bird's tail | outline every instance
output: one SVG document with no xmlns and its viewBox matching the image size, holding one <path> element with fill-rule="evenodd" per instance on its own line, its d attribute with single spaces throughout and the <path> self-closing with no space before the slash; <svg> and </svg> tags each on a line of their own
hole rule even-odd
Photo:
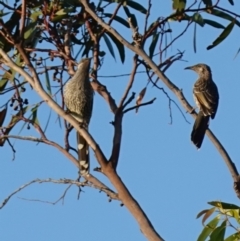
<svg viewBox="0 0 240 241">
<path fill-rule="evenodd" d="M 209 124 L 209 116 L 204 116 L 203 112 L 201 111 L 199 111 L 198 115 L 195 121 L 191 135 L 191 139 L 194 144 L 198 149 L 200 148 L 204 138 L 204 136 Z"/>
<path fill-rule="evenodd" d="M 90 163 L 89 160 L 89 146 L 88 144 L 82 136 L 78 133 L 77 134 L 78 152 L 79 167 L 80 171 L 80 175 L 83 176 L 88 174 L 89 172 Z"/>
</svg>

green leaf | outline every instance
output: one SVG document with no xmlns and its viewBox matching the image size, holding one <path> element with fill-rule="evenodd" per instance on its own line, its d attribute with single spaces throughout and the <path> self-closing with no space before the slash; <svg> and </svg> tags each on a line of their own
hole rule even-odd
<svg viewBox="0 0 240 241">
<path fill-rule="evenodd" d="M 124 6 L 123 8 L 125 12 L 128 17 L 131 17 L 131 13 L 128 8 L 129 7 Z"/>
<path fill-rule="evenodd" d="M 103 57 L 107 54 L 103 51 L 99 51 L 99 56 L 101 57 Z"/>
<path fill-rule="evenodd" d="M 78 45 L 81 45 L 80 49 L 81 48 L 82 50 L 83 46 L 82 41 L 74 35 L 70 34 L 72 35 L 70 35 L 71 41 L 72 42 Z"/>
<path fill-rule="evenodd" d="M 240 207 L 234 204 L 222 202 L 216 201 L 211 201 L 213 202 L 208 202 L 208 204 L 209 204 L 216 207 L 226 209 L 240 209 Z"/>
<path fill-rule="evenodd" d="M 208 209 L 204 209 L 206 210 L 203 210 L 198 213 L 196 218 L 198 219 L 200 217 L 204 214 L 210 210 Z"/>
<path fill-rule="evenodd" d="M 66 15 L 66 14 L 75 12 L 75 7 L 71 7 L 69 8 L 65 8 L 60 10 L 55 13 L 55 15 L 59 15 L 58 16 L 62 15 Z"/>
<path fill-rule="evenodd" d="M 156 45 L 158 41 L 159 37 L 159 33 L 155 33 L 154 35 L 153 33 L 152 41 L 149 48 L 149 57 L 152 58 L 156 47 Z"/>
<path fill-rule="evenodd" d="M 108 48 L 110 52 L 114 59 L 115 59 L 115 55 L 114 50 L 110 41 L 109 38 L 108 38 L 106 33 L 102 35 L 104 36 L 103 37 Z"/>
<path fill-rule="evenodd" d="M 134 27 L 138 27 L 137 19 L 135 15 L 133 14 L 131 14 L 130 19 L 131 17 L 131 22 Z"/>
<path fill-rule="evenodd" d="M 197 51 L 196 46 L 196 33 L 197 29 L 197 25 L 195 22 L 194 27 L 193 43 L 194 53 L 198 52 Z"/>
<path fill-rule="evenodd" d="M 147 30 L 148 32 L 151 28 L 152 30 L 152 27 L 158 25 L 159 23 L 159 17 L 157 20 L 153 22 L 148 26 Z M 153 32 L 152 35 L 154 34 Z"/>
<path fill-rule="evenodd" d="M 50 82 L 49 75 L 49 74 L 46 68 L 45 67 L 45 71 L 46 85 L 47 91 L 50 96 L 52 95 Z"/>
<path fill-rule="evenodd" d="M 52 110 L 50 107 L 50 110 L 48 118 L 45 126 L 43 132 L 45 133 L 48 127 L 51 116 Z"/>
<path fill-rule="evenodd" d="M 105 33 L 109 36 L 116 46 L 118 50 L 120 57 L 122 63 L 124 63 L 125 59 L 125 49 L 123 44 L 117 39 L 116 38 L 115 36 L 108 32 Z"/>
<path fill-rule="evenodd" d="M 128 5 L 128 6 L 144 14 L 148 13 L 147 12 L 147 11 L 143 6 L 136 2 L 129 0 L 125 3 Z"/>
<path fill-rule="evenodd" d="M 240 239 L 240 234 L 237 232 L 231 235 L 227 238 L 223 241 L 239 241 Z"/>
<path fill-rule="evenodd" d="M 214 39 L 214 41 L 211 46 L 210 44 L 207 48 L 207 50 L 209 50 L 215 47 L 223 41 L 231 32 L 234 26 L 235 22 L 236 21 L 234 21 L 230 23 L 223 31 L 215 41 Z"/>
<path fill-rule="evenodd" d="M 223 241 L 224 239 L 226 229 L 227 223 L 227 222 L 228 221 L 224 220 L 221 225 L 214 230 L 211 234 L 210 237 L 210 241 Z"/>
<path fill-rule="evenodd" d="M 233 214 L 233 216 L 239 224 L 240 222 L 239 209 L 235 210 L 231 210 Z"/>
<path fill-rule="evenodd" d="M 61 119 L 60 115 L 57 115 L 57 119 L 59 124 L 59 127 L 62 128 Z M 57 98 L 55 94 L 54 97 L 54 98 L 57 103 Z"/>
<path fill-rule="evenodd" d="M 118 16 L 115 16 L 113 19 L 118 22 L 125 26 L 125 27 L 129 28 L 129 26 L 128 22 L 124 19 Z M 104 13 L 105 16 L 111 18 L 112 16 L 112 14 L 110 13 Z"/>
<path fill-rule="evenodd" d="M 89 54 L 89 50 L 90 52 L 92 45 L 93 47 L 93 42 L 92 41 L 88 41 L 84 46 L 85 48 L 82 54 L 82 56 L 88 56 Z"/>
<path fill-rule="evenodd" d="M 6 12 L 4 13 L 1 9 L 0 11 L 0 18 L 1 18 L 9 14 L 11 12 Z"/>
<path fill-rule="evenodd" d="M 203 19 L 205 23 L 206 24 L 207 24 L 213 27 L 223 29 L 226 28 L 221 24 L 212 20 L 207 19 Z"/>
<path fill-rule="evenodd" d="M 33 124 L 35 124 L 39 125 L 39 122 L 37 117 L 37 113 L 39 105 L 37 105 L 31 109 L 32 115 L 31 122 L 32 120 Z"/>
<path fill-rule="evenodd" d="M 124 7 L 128 6 L 142 13 L 146 14 L 147 12 L 146 8 L 145 8 L 137 2 L 130 0 L 124 0 L 126 1 L 120 0 L 102 0 L 109 3 L 122 3 L 123 8 Z"/>
<path fill-rule="evenodd" d="M 121 3 L 125 6 L 127 1 L 124 1 L 124 2 L 121 0 L 103 0 L 103 1 L 111 3 Z"/>
<path fill-rule="evenodd" d="M 21 16 L 21 14 L 19 13 L 21 9 L 21 5 L 15 10 L 20 10 L 18 11 L 14 11 L 10 18 L 9 19 L 4 25 L 4 26 L 8 31 L 10 33 L 14 33 L 13 34 L 14 36 L 12 37 L 15 37 L 19 35 L 19 23 Z M 9 52 L 13 47 L 13 45 L 7 41 L 6 42 L 5 36 L 0 35 L 0 48 L 4 50 L 5 52 Z M 12 32 L 15 30 L 15 33 Z"/>
<path fill-rule="evenodd" d="M 81 5 L 81 4 L 79 0 L 63 0 L 63 3 L 68 4 L 68 6 L 71 5 L 69 6 L 80 7 Z"/>
<path fill-rule="evenodd" d="M 18 11 L 14 11 L 9 20 L 5 23 L 5 27 L 7 28 L 10 33 L 12 33 L 13 29 L 18 27 L 16 26 L 19 25 L 19 20 L 21 19 L 21 15 Z M 21 4 L 17 9 L 17 10 L 21 10 Z"/>
<path fill-rule="evenodd" d="M 239 48 L 234 58 L 236 58 L 240 51 L 240 48 Z"/>
<path fill-rule="evenodd" d="M 3 92 L 9 80 L 9 77 L 10 73 L 6 71 L 3 76 L 1 80 L 0 81 L 0 93 Z"/>
<path fill-rule="evenodd" d="M 100 8 L 103 0 L 99 0 L 97 7 L 97 9 Z"/>
<path fill-rule="evenodd" d="M 211 9 L 211 14 L 216 16 L 218 17 L 222 17 L 220 18 L 226 19 L 230 21 L 235 22 L 236 25 L 240 27 L 240 22 L 235 19 L 235 18 L 228 14 L 219 10 L 213 9 L 212 11 Z"/>
<path fill-rule="evenodd" d="M 42 11 L 37 11 L 33 12 L 30 16 L 30 17 L 34 22 L 37 21 L 39 16 L 42 15 Z"/>
<path fill-rule="evenodd" d="M 12 117 L 10 123 L 6 126 L 10 126 L 10 127 L 6 129 L 5 134 L 6 135 L 8 135 L 12 129 L 21 119 L 19 119 L 19 117 L 25 114 L 29 108 L 29 106 L 27 106 L 25 107 L 20 110 L 19 110 L 17 114 L 13 116 Z M 21 133 L 21 131 L 23 128 L 27 123 L 28 122 L 24 122 L 24 124 L 22 128 L 20 129 L 19 133 Z M 4 141 L 0 141 L 0 146 L 3 146 L 5 141 L 4 139 Z"/>
<path fill-rule="evenodd" d="M 0 48 L 4 50 L 5 52 L 9 52 L 13 46 L 9 43 L 8 43 L 4 37 L 5 36 L 0 36 Z"/>
<path fill-rule="evenodd" d="M 239 210 L 240 209 L 230 209 L 224 210 L 226 209 L 222 210 L 220 208 L 220 211 L 229 216 L 235 218 L 238 223 L 240 223 Z"/>
<path fill-rule="evenodd" d="M 29 39 L 29 41 L 33 41 L 31 40 L 35 37 L 37 29 L 36 28 L 36 27 L 38 23 L 37 21 L 33 22 L 32 22 L 29 24 L 28 25 L 25 29 L 24 35 L 24 39 L 27 40 Z"/>
<path fill-rule="evenodd" d="M 132 15 L 127 7 L 123 7 L 123 8 L 125 12 L 129 19 L 130 18 L 131 18 L 131 22 L 133 26 L 133 27 L 137 27 L 138 26 L 137 21 L 137 20 L 134 14 L 133 13 Z"/>
<path fill-rule="evenodd" d="M 186 0 L 173 0 L 173 5 L 172 6 L 174 10 L 181 11 L 185 9 L 186 4 Z"/>
<path fill-rule="evenodd" d="M 202 223 L 204 226 L 205 221 L 209 218 L 216 209 L 215 207 L 210 209 L 205 213 L 205 214 L 202 219 Z"/>
<path fill-rule="evenodd" d="M 213 231 L 218 224 L 218 223 L 220 219 L 220 215 L 217 215 L 214 219 L 209 222 L 204 228 L 198 238 L 197 241 L 205 241 L 207 238 Z"/>
<path fill-rule="evenodd" d="M 55 23 L 59 22 L 63 19 L 68 18 L 68 14 L 64 14 L 60 15 L 56 15 L 50 20 Z"/>
<path fill-rule="evenodd" d="M 203 2 L 206 6 L 207 7 L 211 7 L 212 5 L 212 0 L 203 0 Z"/>
<path fill-rule="evenodd" d="M 81 44 L 81 46 L 78 51 L 74 59 L 78 59 L 78 57 L 82 50 L 84 46 L 84 45 Z"/>
<path fill-rule="evenodd" d="M 196 13 L 192 16 L 192 20 L 198 24 L 202 27 L 203 27 L 205 23 L 204 22 L 203 18 L 202 17 L 199 13 Z"/>
<path fill-rule="evenodd" d="M 7 110 L 7 104 L 6 107 L 0 111 L 0 127 L 2 127 L 4 121 L 6 116 Z"/>
</svg>

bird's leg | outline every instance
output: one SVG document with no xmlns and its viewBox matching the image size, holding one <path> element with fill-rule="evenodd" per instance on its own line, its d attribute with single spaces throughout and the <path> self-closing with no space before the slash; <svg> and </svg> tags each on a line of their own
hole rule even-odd
<svg viewBox="0 0 240 241">
<path fill-rule="evenodd" d="M 70 112 L 67 108 L 65 111 L 66 114 L 70 114 Z"/>
<path fill-rule="evenodd" d="M 85 126 L 83 122 L 81 122 L 79 126 L 81 127 L 79 128 L 85 128 Z"/>
</svg>

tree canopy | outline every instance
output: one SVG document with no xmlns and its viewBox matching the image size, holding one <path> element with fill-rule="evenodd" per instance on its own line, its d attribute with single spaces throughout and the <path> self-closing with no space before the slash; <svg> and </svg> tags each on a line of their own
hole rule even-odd
<svg viewBox="0 0 240 241">
<path fill-rule="evenodd" d="M 182 225 L 186 225 L 186 231 L 192 227 L 186 221 L 195 217 L 185 218 L 191 211 L 202 220 L 203 228 L 199 224 L 194 237 L 199 241 L 208 240 L 222 240 L 229 241 L 240 240 L 240 235 L 238 229 L 240 208 L 234 199 L 228 200 L 229 193 L 236 198 L 240 198 L 240 181 L 236 161 L 230 158 L 238 158 L 237 145 L 234 135 L 238 136 L 239 131 L 238 127 L 237 102 L 238 90 L 235 86 L 235 80 L 219 81 L 220 77 L 231 77 L 231 67 L 238 62 L 239 42 L 235 41 L 240 25 L 239 3 L 233 0 L 221 1 L 204 0 L 196 1 L 177 0 L 167 1 L 116 1 L 106 0 L 100 1 L 74 0 L 46 1 L 36 0 L 31 2 L 23 0 L 13 2 L 1 1 L 0 41 L 1 71 L 0 88 L 1 98 L 0 121 L 1 128 L 0 145 L 2 153 L 2 200 L 1 207 L 8 216 L 8 207 L 12 205 L 17 209 L 20 201 L 13 203 L 9 202 L 23 191 L 29 190 L 25 199 L 24 209 L 29 210 L 38 206 L 34 201 L 55 204 L 71 199 L 80 199 L 78 203 L 74 203 L 74 216 L 79 216 L 81 238 L 88 239 L 88 233 L 91 229 L 90 237 L 114 237 L 114 230 L 110 236 L 104 236 L 101 232 L 108 223 L 108 219 L 117 212 L 128 211 L 132 216 L 147 240 L 170 240 L 172 237 L 161 224 L 163 222 L 177 233 L 178 227 L 171 227 L 175 217 L 166 214 L 164 209 L 176 209 L 176 216 L 182 216 Z M 183 68 L 191 64 L 193 57 L 203 63 L 206 59 L 213 70 L 213 78 L 219 88 L 220 98 L 220 109 L 213 124 L 214 132 L 208 128 L 206 135 L 202 149 L 198 153 L 190 142 L 191 117 L 196 118 L 198 109 L 194 109 L 192 97 L 192 85 L 185 78 L 195 78 L 189 73 L 185 73 Z M 89 74 L 91 85 L 95 93 L 93 115 L 89 131 L 82 127 L 66 110 L 63 95 L 63 88 L 70 77 L 74 76 L 78 62 L 85 57 L 92 57 L 91 70 Z M 82 135 L 91 147 L 91 174 L 82 177 L 78 176 L 78 166 L 75 135 L 76 130 Z M 123 225 L 130 225 L 126 235 L 130 238 L 139 229 L 113 216 L 116 229 L 122 230 Z M 227 180 L 227 192 L 224 184 L 220 182 L 219 187 L 226 195 L 214 197 L 210 196 L 211 182 L 216 191 L 220 179 Z M 55 184 L 44 194 L 48 202 L 41 197 L 33 198 L 38 192 L 45 193 L 43 187 L 34 186 L 35 183 L 50 183 Z M 198 204 L 195 200 L 200 199 L 203 194 L 209 196 L 207 209 L 202 210 L 205 203 Z M 87 211 L 100 204 L 97 209 L 105 208 L 103 212 L 90 214 L 89 221 Z M 73 236 L 76 240 L 80 238 L 78 229 Z M 202 179 L 206 182 L 204 187 L 197 182 Z M 180 199 L 186 193 L 193 198 Z M 97 220 L 98 225 L 90 226 L 93 219 Z M 122 209 L 114 207 L 112 203 L 119 203 Z M 56 201 L 48 201 L 60 193 Z M 221 159 L 227 164 L 223 167 L 220 163 Z M 180 240 L 189 240 L 184 237 L 179 237 Z M 56 214 L 51 221 L 58 219 Z M 99 219 L 101 213 L 104 223 Z M 59 210 L 59 206 L 50 208 Z M 229 186 L 232 181 L 234 189 Z M 11 159 L 16 160 L 9 165 Z M 108 204 L 103 196 L 112 204 Z M 71 186 L 78 187 L 70 190 Z M 80 205 L 81 212 L 77 212 Z"/>
</svg>

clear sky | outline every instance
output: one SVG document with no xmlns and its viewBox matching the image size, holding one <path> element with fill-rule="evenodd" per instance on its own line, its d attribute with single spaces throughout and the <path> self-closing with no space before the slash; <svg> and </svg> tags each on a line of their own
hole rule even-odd
<svg viewBox="0 0 240 241">
<path fill-rule="evenodd" d="M 144 101 L 157 97 L 155 104 L 140 109 L 139 113 L 130 112 L 124 117 L 123 128 L 122 148 L 118 168 L 118 173 L 134 197 L 139 203 L 148 216 L 155 228 L 165 240 L 180 240 L 189 241 L 196 240 L 202 228 L 201 221 L 196 219 L 196 215 L 202 210 L 208 208 L 208 201 L 218 200 L 238 204 L 238 200 L 233 190 L 233 181 L 227 168 L 221 157 L 206 136 L 201 149 L 197 151 L 190 138 L 193 120 L 189 114 L 184 114 L 191 125 L 186 122 L 177 108 L 172 105 L 173 124 L 170 123 L 168 100 L 164 94 L 151 86 L 147 91 Z M 77 241 L 81 240 L 88 241 L 96 240 L 101 241 L 146 240 L 130 213 L 116 201 L 108 202 L 106 195 L 90 188 L 85 188 L 77 201 L 78 188 L 72 186 L 65 198 L 64 206 L 60 203 L 54 206 L 49 204 L 38 202 L 22 200 L 18 198 L 37 199 L 47 201 L 55 201 L 61 196 L 66 186 L 54 184 L 34 184 L 13 197 L 9 202 L 0 212 L 0 240 L 9 241 L 16 240 L 33 241 L 66 240 Z M 239 103 L 240 78 L 239 57 L 233 59 L 239 47 L 240 30 L 235 26 L 229 38 L 213 50 L 207 51 L 206 47 L 212 43 L 222 30 L 206 26 L 202 28 L 197 26 L 197 54 L 193 50 L 193 26 L 183 35 L 168 52 L 168 56 L 175 54 L 178 49 L 185 52 L 183 61 L 176 62 L 165 74 L 181 89 L 188 100 L 193 104 L 192 91 L 193 84 L 197 77 L 194 72 L 183 70 L 187 66 L 199 63 L 205 63 L 211 66 L 214 80 L 218 87 L 220 95 L 219 109 L 215 119 L 211 123 L 210 128 L 224 146 L 238 169 L 239 167 L 240 145 L 239 140 L 240 124 Z M 11 148 L 7 145 L 0 149 L 1 156 L 0 167 L 0 198 L 1 202 L 12 192 L 20 186 L 36 178 L 44 179 L 49 178 L 65 178 L 76 179 L 78 170 L 68 159 L 55 149 L 41 144 L 19 141 L 14 141 L 14 146 L 16 150 L 16 157 L 13 162 Z M 104 100 L 96 93 L 94 103 L 94 110 L 90 128 L 91 133 L 106 155 L 110 156 L 112 145 L 113 128 L 109 122 L 113 121 L 113 116 Z M 101 46 L 108 54 L 104 60 L 104 64 L 99 72 L 100 76 L 123 74 L 131 72 L 133 54 L 126 50 L 126 61 L 123 66 L 115 49 L 116 61 L 110 56 L 103 42 Z M 128 81 L 129 77 L 109 78 L 98 78 L 106 86 L 118 104 Z M 172 12 L 171 1 L 165 1 L 153 0 L 152 15 L 149 22 L 155 21 L 158 16 L 168 16 Z M 52 114 L 47 134 L 49 138 L 63 144 L 64 130 L 59 127 L 56 116 Z M 137 93 L 144 88 L 148 78 L 145 74 L 138 74 L 132 90 Z M 185 27 L 185 22 L 170 22 L 173 37 Z M 50 111 L 44 106 L 39 110 L 40 118 L 40 123 L 46 123 Z M 131 42 L 131 30 L 114 25 L 127 40 Z M 221 0 L 221 6 L 230 8 L 234 11 L 239 11 L 240 3 L 235 0 L 235 6 L 231 7 L 227 0 Z M 32 127 L 30 131 L 25 130 L 20 134 L 39 137 Z M 99 165 L 91 152 L 91 169 Z M 111 187 L 104 176 L 98 173 L 92 173 Z M 159 85 L 167 90 L 171 98 L 179 103 L 175 96 L 160 82 Z M 139 20 L 139 32 L 143 31 L 144 15 Z M 230 22 L 217 18 L 213 18 L 226 27 Z M 14 129 L 13 134 L 18 134 L 21 127 Z M 74 132 L 71 137 L 72 144 L 75 140 Z M 141 1 L 146 7 L 147 1 Z M 6 100 L 1 96 L 2 103 Z M 180 106 L 181 110 L 185 113 L 184 109 Z"/>
</svg>

